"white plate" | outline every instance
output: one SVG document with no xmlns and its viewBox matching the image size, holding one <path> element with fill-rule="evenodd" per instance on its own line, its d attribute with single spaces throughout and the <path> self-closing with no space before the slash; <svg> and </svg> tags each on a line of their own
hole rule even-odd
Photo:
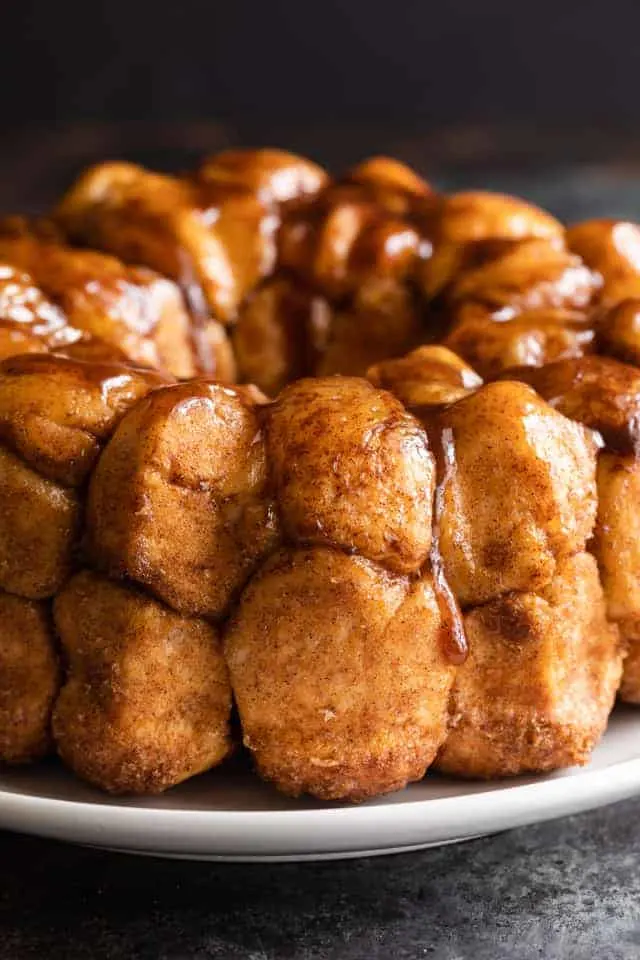
<svg viewBox="0 0 640 960">
<path fill-rule="evenodd" d="M 261 782 L 246 769 L 228 767 L 200 777 L 161 796 L 147 799 L 112 799 L 78 782 L 55 763 L 0 772 L 0 827 L 46 837 L 143 854 L 194 859 L 261 861 L 342 858 L 405 851 L 452 842 L 585 810 L 640 793 L 640 710 L 617 708 L 606 735 L 588 767 L 547 776 L 488 783 L 470 783 L 429 775 L 421 782 L 395 794 L 356 807 L 289 800 Z"/>
</svg>

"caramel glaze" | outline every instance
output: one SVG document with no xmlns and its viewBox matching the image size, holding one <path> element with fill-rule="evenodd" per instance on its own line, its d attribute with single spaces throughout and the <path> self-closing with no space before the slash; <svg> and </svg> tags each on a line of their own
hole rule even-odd
<svg viewBox="0 0 640 960">
<path fill-rule="evenodd" d="M 199 281 L 195 265 L 187 252 L 184 248 L 179 251 L 180 273 L 177 282 L 180 289 L 190 317 L 189 334 L 198 369 L 201 374 L 207 376 L 215 376 L 216 364 L 212 346 L 206 336 L 206 326 L 212 319 L 211 312 L 208 307 L 202 285 Z"/>
<path fill-rule="evenodd" d="M 640 370 L 607 357 L 592 355 L 579 358 L 554 362 L 541 367 L 516 367 L 505 371 L 498 379 L 517 380 L 530 384 L 550 405 L 569 418 L 578 421 L 598 433 L 604 448 L 619 454 L 640 457 Z"/>
<path fill-rule="evenodd" d="M 441 529 L 447 486 L 457 470 L 454 432 L 452 428 L 442 424 L 441 415 L 448 405 L 438 405 L 411 411 L 419 417 L 427 433 L 436 468 L 436 480 L 434 502 L 432 542 L 430 553 L 430 559 L 434 588 L 442 620 L 441 633 L 441 642 L 443 653 L 448 661 L 458 666 L 464 663 L 468 654 L 468 643 L 461 609 L 446 577 L 440 546 Z"/>
<path fill-rule="evenodd" d="M 452 590 L 447 580 L 440 550 L 440 530 L 447 486 L 456 468 L 455 445 L 452 428 L 441 426 L 439 414 L 448 404 L 421 409 L 417 417 L 427 434 L 429 446 L 434 458 L 436 469 L 436 480 L 431 548 L 429 554 L 429 564 L 432 572 L 434 591 L 441 616 L 440 641 L 443 654 L 449 663 L 460 666 L 467 658 L 468 646 L 462 613 Z M 270 414 L 280 401 L 266 399 L 255 412 L 262 429 Z M 360 552 L 355 548 L 349 549 L 327 537 L 323 530 L 321 543 L 338 551 L 353 554 Z M 377 431 L 388 429 L 394 422 L 392 417 L 374 427 Z M 310 544 L 315 542 L 313 538 L 302 538 L 298 542 Z M 272 499 L 277 503 L 275 492 Z M 235 392 L 243 388 L 234 387 Z"/>
<path fill-rule="evenodd" d="M 374 156 L 360 163 L 348 171 L 342 182 L 358 185 L 362 191 L 391 213 L 408 217 L 423 206 L 425 199 L 433 197 L 433 191 L 428 183 L 416 175 L 414 171 L 399 161 L 383 156 Z"/>
<path fill-rule="evenodd" d="M 428 254 L 419 233 L 406 217 L 391 213 L 375 200 L 368 188 L 356 183 L 337 183 L 329 186 L 317 196 L 291 202 L 278 234 L 279 265 L 309 284 L 336 304 L 347 303 L 363 278 L 371 276 L 389 276 L 408 279 L 416 262 Z M 341 238 L 335 251 L 328 257 L 330 246 L 336 243 L 336 237 Z"/>
<path fill-rule="evenodd" d="M 136 368 L 126 364 L 97 362 L 93 360 L 85 360 L 54 354 L 41 354 L 23 354 L 7 358 L 0 363 L 0 376 L 20 376 L 37 374 L 54 376 L 61 373 L 76 381 L 80 386 L 99 390 L 102 400 L 108 405 L 115 408 L 134 401 L 140 392 L 133 388 L 134 383 L 142 378 L 154 388 L 170 385 L 174 382 L 173 378 L 151 369 Z"/>
<path fill-rule="evenodd" d="M 102 310 L 117 317 L 124 314 L 123 297 L 129 292 L 136 309 L 126 309 L 126 322 L 129 327 L 143 337 L 151 336 L 157 324 L 157 317 L 144 297 L 136 295 L 138 288 L 146 288 L 157 277 L 147 268 L 136 266 L 127 266 L 111 255 L 89 249 L 77 249 L 67 246 L 58 234 L 55 226 L 43 220 L 31 221 L 24 217 L 15 215 L 0 220 L 0 255 L 18 268 L 32 274 L 39 287 L 65 315 L 69 314 L 68 306 L 73 303 L 73 293 L 77 290 L 90 300 L 94 295 L 94 288 L 99 288 L 98 301 Z"/>
<path fill-rule="evenodd" d="M 35 285 L 29 273 L 18 273 L 16 268 L 0 265 L 0 306 L 9 320 L 22 320 L 27 305 L 31 313 L 26 317 L 35 336 L 46 336 L 49 349 L 56 350 L 81 339 L 87 342 L 89 337 L 74 326 L 73 308 L 75 292 L 89 302 L 95 297 L 98 310 L 126 324 L 134 333 L 146 338 L 153 336 L 159 319 L 148 298 L 139 292 L 148 290 L 157 275 L 144 267 L 126 265 L 111 255 L 89 249 L 69 247 L 54 224 L 45 220 L 30 220 L 18 215 L 0 219 L 0 256 L 37 274 L 39 286 Z M 186 277 L 183 287 L 183 295 L 192 320 L 189 327 L 197 368 L 207 375 L 214 375 L 216 366 L 213 351 L 203 332 L 205 321 L 210 319 L 210 312 L 198 307 L 204 300 L 193 291 L 192 272 L 185 271 Z M 21 290 L 23 304 L 4 303 L 13 288 Z M 98 356 L 103 348 L 106 357 L 109 347 L 95 349 Z M 126 308 L 127 296 L 133 306 Z M 44 289 L 49 299 L 45 299 L 40 287 Z M 113 348 L 114 358 L 120 352 Z"/>
<path fill-rule="evenodd" d="M 597 351 L 623 362 L 636 366 L 640 366 L 640 298 L 625 298 L 611 308 L 595 315 L 595 334 Z"/>
</svg>

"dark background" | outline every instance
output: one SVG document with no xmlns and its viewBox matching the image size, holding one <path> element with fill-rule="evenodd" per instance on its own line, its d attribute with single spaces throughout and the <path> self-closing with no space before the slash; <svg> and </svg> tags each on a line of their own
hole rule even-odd
<svg viewBox="0 0 640 960">
<path fill-rule="evenodd" d="M 638 43 L 640 7 L 636 0 L 540 0 L 526 4 L 513 0 L 386 0 L 327 0 L 305 4 L 304 0 L 227 0 L 223 2 L 112 0 L 4 0 L 0 6 L 2 53 L 0 58 L 1 124 L 5 131 L 29 124 L 62 125 L 75 121 L 229 119 L 262 128 L 265 121 L 308 122 L 361 119 L 413 121 L 423 129 L 439 125 L 516 121 L 528 124 L 636 124 L 640 116 L 638 89 Z"/>
<path fill-rule="evenodd" d="M 165 170 L 192 167 L 204 155 L 228 146 L 274 145 L 306 154 L 335 170 L 373 153 L 388 153 L 404 160 L 445 189 L 462 186 L 518 191 L 565 217 L 604 214 L 640 217 L 640 97 L 638 92 L 639 0 L 542 0 L 525 4 L 516 0 L 386 0 L 315 0 L 233 0 L 201 2 L 194 0 L 0 0 L 0 212 L 48 208 L 87 163 L 121 157 Z"/>
</svg>

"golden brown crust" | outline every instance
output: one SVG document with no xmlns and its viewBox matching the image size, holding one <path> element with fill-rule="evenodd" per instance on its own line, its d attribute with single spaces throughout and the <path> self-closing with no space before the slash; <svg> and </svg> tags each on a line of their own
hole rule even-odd
<svg viewBox="0 0 640 960">
<path fill-rule="evenodd" d="M 562 224 L 544 210 L 518 197 L 487 191 L 463 191 L 441 197 L 439 207 L 433 211 L 429 233 L 436 241 L 463 244 L 489 238 L 504 239 L 520 239 L 530 237 L 547 239 L 561 237 L 565 231 Z"/>
<path fill-rule="evenodd" d="M 621 701 L 632 704 L 640 705 L 640 636 L 637 620 L 627 633 L 623 624 L 620 628 L 624 644 L 628 652 L 623 663 L 623 673 L 618 695 Z"/>
<path fill-rule="evenodd" d="M 625 663 L 621 692 L 622 698 L 634 702 L 639 695 L 637 686 L 638 666 L 636 638 L 640 619 L 640 523 L 637 506 L 640 489 L 640 436 L 637 431 L 640 420 L 640 371 L 608 358 L 596 356 L 551 364 L 537 370 L 517 370 L 510 373 L 530 382 L 549 403 L 566 415 L 596 430 L 605 448 L 599 455 L 597 473 L 598 515 L 591 547 L 598 561 L 606 598 L 608 618 L 619 624 L 623 637 L 631 643 L 629 656 Z"/>
<path fill-rule="evenodd" d="M 246 745 L 251 750 L 262 775 L 293 796 L 306 792 L 323 799 L 358 800 L 396 789 L 423 776 L 445 736 L 448 698 L 454 670 L 443 654 L 439 638 L 440 616 L 430 577 L 412 583 L 389 575 L 372 563 L 325 547 L 287 551 L 273 557 L 247 587 L 225 636 L 225 648 Z"/>
<path fill-rule="evenodd" d="M 568 252 L 559 238 L 545 239 L 532 237 L 517 240 L 493 239 L 473 243 L 461 248 L 456 272 L 444 289 L 443 294 L 448 304 L 453 305 L 469 301 L 482 304 L 494 310 L 507 308 L 514 313 L 538 309 L 582 309 L 590 304 L 600 285 L 600 278 L 587 267 L 578 256 Z"/>
<path fill-rule="evenodd" d="M 598 458 L 598 517 L 592 548 L 598 561 L 607 600 L 608 614 L 612 620 L 633 625 L 634 621 L 640 621 L 640 514 L 638 507 L 640 492 L 640 461 L 634 456 L 624 455 L 603 451 Z"/>
<path fill-rule="evenodd" d="M 470 364 L 486 379 L 494 379 L 504 371 L 516 366 L 541 366 L 558 360 L 578 357 L 591 352 L 595 334 L 589 319 L 585 314 L 575 310 L 544 308 L 524 311 L 508 319 L 479 304 L 466 304 L 455 313 L 451 329 L 443 342 Z"/>
<path fill-rule="evenodd" d="M 597 351 L 613 357 L 621 361 L 636 366 L 640 366 L 640 299 L 629 298 L 621 301 L 609 309 L 604 309 L 598 312 L 594 318 Z"/>
<path fill-rule="evenodd" d="M 38 474 L 7 449 L 0 446 L 0 588 L 29 599 L 42 599 L 52 596 L 62 586 L 72 569 L 75 547 L 80 533 L 82 514 L 82 504 L 76 491 L 58 485 Z"/>
<path fill-rule="evenodd" d="M 51 710 L 59 687 L 59 666 L 49 609 L 45 604 L 28 600 L 0 591 L 0 763 L 13 764 L 27 763 L 38 759 L 48 752 L 51 746 L 50 723 Z"/>
<path fill-rule="evenodd" d="M 631 222 L 608 219 L 594 219 L 580 223 L 569 228 L 566 235 L 569 248 L 580 256 L 590 268 L 598 272 L 603 279 L 603 283 L 599 298 L 602 303 L 610 306 L 630 297 L 640 296 L 640 227 Z"/>
<path fill-rule="evenodd" d="M 286 214 L 278 234 L 279 266 L 291 271 L 318 292 L 332 300 L 341 300 L 354 294 L 362 284 L 374 278 L 399 281 L 406 280 L 415 270 L 423 252 L 420 233 L 407 220 L 390 214 L 355 186 L 332 187 L 311 201 L 297 205 Z"/>
<path fill-rule="evenodd" d="M 324 298 L 287 276 L 276 276 L 251 294 L 242 308 L 232 334 L 233 343 L 240 380 L 254 383 L 268 394 L 274 396 L 289 382 L 313 374 L 325 350 L 333 318 L 331 307 Z"/>
<path fill-rule="evenodd" d="M 228 151 L 207 160 L 191 178 L 177 178 L 153 173 L 135 165 L 119 163 L 103 164 L 86 172 L 68 193 L 57 210 L 57 219 L 72 237 L 115 253 L 129 263 L 143 263 L 180 283 L 194 307 L 201 291 L 208 307 L 223 324 L 233 321 L 244 298 L 273 270 L 276 255 L 275 232 L 280 222 L 276 205 L 317 191 L 327 178 L 323 171 L 311 162 L 279 150 Z"/>
<path fill-rule="evenodd" d="M 69 666 L 67 679 L 57 700 L 53 718 L 54 735 L 60 756 L 77 774 L 110 792 L 156 793 L 220 763 L 230 750 L 229 722 L 232 694 L 216 628 L 200 620 L 182 618 L 161 604 L 129 588 L 115 584 L 86 571 L 75 576 L 57 597 L 54 606 L 56 625 Z"/>
<path fill-rule="evenodd" d="M 360 285 L 349 304 L 335 309 L 323 351 L 312 373 L 317 376 L 340 374 L 348 376 L 364 376 L 371 365 L 386 358 L 400 356 L 413 347 L 422 339 L 423 321 L 413 292 L 406 284 L 393 279 L 374 277 Z"/>
<path fill-rule="evenodd" d="M 220 617 L 259 561 L 278 543 L 278 523 L 267 483 L 266 453 L 252 394 L 245 389 L 226 387 L 203 380 L 160 389 L 141 402 L 124 418 L 105 449 L 91 480 L 87 508 L 88 551 L 96 563 L 115 577 L 128 577 L 148 587 L 154 594 L 185 615 Z"/>
<path fill-rule="evenodd" d="M 526 238 L 536 238 L 548 241 L 561 241 L 564 233 L 562 225 L 547 213 L 519 198 L 501 194 L 479 191 L 469 191 L 444 196 L 426 209 L 423 228 L 433 245 L 432 256 L 424 260 L 419 272 L 420 286 L 427 298 L 431 299 L 440 293 L 452 280 L 467 256 L 468 245 L 474 246 L 483 241 L 517 241 Z"/>
<path fill-rule="evenodd" d="M 88 334 L 122 351 L 131 363 L 144 366 L 165 368 L 179 376 L 193 376 L 197 371 L 190 331 L 191 323 L 178 288 L 165 278 L 139 267 L 126 267 L 113 257 L 90 250 L 74 250 L 36 223 L 14 217 L 0 222 L 0 258 L 29 275 L 48 299 L 59 309 L 70 331 L 77 331 L 76 336 L 48 333 L 48 342 L 53 346 L 77 339 L 80 333 Z M 45 307 L 39 305 L 40 315 Z"/>
<path fill-rule="evenodd" d="M 518 379 L 530 384 L 553 407 L 564 415 L 598 432 L 608 448 L 619 453 L 640 453 L 640 370 L 606 357 L 588 356 L 577 359 L 560 361 L 538 368 L 526 367 L 508 370 L 503 376 L 513 380 Z"/>
<path fill-rule="evenodd" d="M 317 192 L 328 183 L 328 175 L 321 167 L 305 158 L 286 151 L 270 148 L 257 149 L 232 149 L 224 151 L 205 159 L 197 170 L 196 177 L 201 183 L 213 188 L 230 188 L 250 191 L 266 203 L 282 204 Z"/>
<path fill-rule="evenodd" d="M 332 307 L 326 299 L 292 277 L 279 275 L 264 284 L 244 304 L 232 334 L 241 380 L 253 382 L 270 395 L 276 395 L 287 383 L 305 376 L 326 376 L 336 373 L 352 376 L 363 376 L 371 364 L 385 358 L 401 355 L 421 339 L 423 323 L 414 294 L 406 285 L 389 279 L 373 277 L 359 287 L 349 303 Z"/>
<path fill-rule="evenodd" d="M 422 200 L 432 197 L 432 189 L 429 184 L 406 165 L 392 158 L 384 156 L 374 156 L 363 161 L 350 169 L 345 178 L 347 182 L 356 184 L 362 188 L 367 195 L 372 197 L 389 213 L 399 215 L 411 214 L 423 208 Z"/>
<path fill-rule="evenodd" d="M 403 573 L 418 570 L 427 558 L 431 542 L 432 501 L 434 486 L 434 467 L 425 431 L 394 397 L 359 379 L 336 377 L 300 381 L 286 388 L 264 416 L 270 472 L 284 532 L 293 542 L 332 543 L 348 551 L 355 551 L 395 571 Z"/>
<path fill-rule="evenodd" d="M 452 431 L 456 462 L 444 490 L 444 510 L 441 522 L 440 549 L 449 582 L 462 606 L 476 605 L 512 590 L 536 590 L 553 578 L 559 561 L 583 549 L 593 529 L 597 505 L 595 479 L 596 446 L 587 430 L 556 413 L 530 389 L 514 382 L 489 383 L 443 411 L 438 420 L 440 429 Z"/>
<path fill-rule="evenodd" d="M 439 770 L 465 777 L 495 777 L 546 771 L 587 762 L 591 751 L 603 733 L 620 681 L 623 651 L 617 628 L 606 621 L 605 604 L 595 561 L 589 554 L 581 553 L 561 563 L 553 580 L 537 593 L 512 593 L 469 612 L 464 619 L 470 646 L 469 658 L 457 673 L 452 700 L 452 728 L 436 762 Z"/>
<path fill-rule="evenodd" d="M 266 215 L 264 206 L 244 191 L 231 191 L 224 218 L 219 205 L 208 203 L 197 183 L 151 172 L 132 164 L 106 163 L 87 170 L 63 199 L 56 213 L 57 220 L 72 238 L 112 253 L 129 263 L 142 263 L 179 283 L 192 302 L 202 290 L 207 305 L 221 321 L 229 322 L 246 292 L 245 283 L 267 271 L 273 259 L 273 229 L 261 236 L 261 225 Z M 233 261 L 237 252 L 238 264 Z"/>
<path fill-rule="evenodd" d="M 60 308 L 47 298 L 29 274 L 0 259 L 0 358 L 22 352 L 17 348 L 24 342 L 29 348 L 23 352 L 35 352 L 37 344 L 41 351 L 63 345 L 77 337 L 68 327 L 65 315 Z"/>
<path fill-rule="evenodd" d="M 43 476 L 65 486 L 76 487 L 82 484 L 94 466 L 101 448 L 124 413 L 151 390 L 166 384 L 170 379 L 154 371 L 140 370 L 117 364 L 38 355 L 9 358 L 0 363 L 0 440 Z"/>
<path fill-rule="evenodd" d="M 633 703 L 640 703 L 640 515 L 638 508 L 640 493 L 640 461 L 634 456 L 601 451 L 598 462 L 598 518 L 591 548 L 597 559 L 605 593 L 609 618 L 619 624 L 621 634 L 628 648 L 619 695 L 622 700 Z"/>
<path fill-rule="evenodd" d="M 46 355 L 25 355 L 4 360 L 0 365 L 0 490 L 2 502 L 0 513 L 0 587 L 33 600 L 52 596 L 65 581 L 72 569 L 80 536 L 83 505 L 79 490 L 95 463 L 103 444 L 124 412 L 150 390 L 167 381 L 153 371 L 137 371 L 121 365 L 91 363 Z"/>
<path fill-rule="evenodd" d="M 419 417 L 422 409 L 457 401 L 474 389 L 482 385 L 482 378 L 457 355 L 446 347 L 439 345 L 425 345 L 400 358 L 387 360 L 368 368 L 367 377 L 376 387 L 388 390 L 398 397 L 405 406 Z"/>
</svg>

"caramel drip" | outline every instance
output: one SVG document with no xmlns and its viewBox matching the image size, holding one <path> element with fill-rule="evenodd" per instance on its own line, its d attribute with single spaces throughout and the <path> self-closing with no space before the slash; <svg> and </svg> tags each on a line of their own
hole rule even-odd
<svg viewBox="0 0 640 960">
<path fill-rule="evenodd" d="M 440 547 L 441 526 L 447 486 L 456 470 L 455 442 L 452 427 L 442 427 L 439 421 L 437 411 L 431 411 L 425 422 L 431 448 L 436 464 L 436 481 L 432 543 L 430 557 L 435 592 L 442 620 L 441 633 L 441 642 L 444 655 L 452 664 L 461 665 L 466 659 L 468 652 L 468 644 L 461 611 L 454 594 L 446 578 Z"/>
<path fill-rule="evenodd" d="M 185 250 L 180 250 L 179 254 L 180 262 L 180 276 L 178 282 L 183 294 L 190 316 L 190 337 L 200 373 L 209 376 L 215 376 L 216 370 L 216 361 L 211 344 L 206 335 L 206 325 L 212 318 L 195 266 L 190 256 Z"/>
</svg>

